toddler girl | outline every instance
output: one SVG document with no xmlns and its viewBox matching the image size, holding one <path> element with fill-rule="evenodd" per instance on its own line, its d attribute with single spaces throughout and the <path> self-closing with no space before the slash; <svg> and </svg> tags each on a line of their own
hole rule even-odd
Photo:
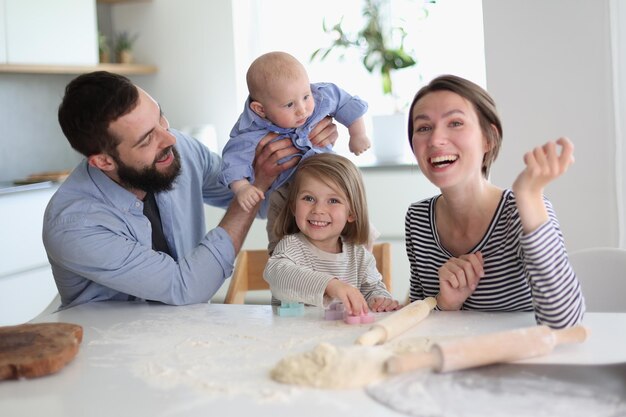
<svg viewBox="0 0 626 417">
<path fill-rule="evenodd" d="M 348 313 L 356 315 L 367 312 L 368 308 L 374 311 L 389 311 L 397 309 L 399 305 L 387 290 L 376 267 L 375 259 L 366 246 L 370 231 L 364 188 L 359 170 L 347 158 L 334 154 L 315 154 L 301 162 L 288 191 L 287 200 L 276 220 L 274 233 L 281 238 L 268 262 L 264 274 L 272 292 L 273 305 L 284 301 L 297 301 L 316 306 L 327 306 L 334 299 L 341 301 Z"/>
</svg>

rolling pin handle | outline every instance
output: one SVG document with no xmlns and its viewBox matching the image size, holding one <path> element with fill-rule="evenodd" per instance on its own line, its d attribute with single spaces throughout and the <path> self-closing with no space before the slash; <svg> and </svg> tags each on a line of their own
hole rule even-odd
<svg viewBox="0 0 626 417">
<path fill-rule="evenodd" d="M 429 306 L 431 310 L 435 308 L 437 306 L 437 302 L 436 297 L 428 297 L 423 300 L 428 306 Z"/>
<path fill-rule="evenodd" d="M 355 342 L 355 344 L 367 346 L 371 346 L 384 343 L 388 339 L 387 331 L 381 326 L 374 325 L 371 329 L 359 337 Z"/>
<path fill-rule="evenodd" d="M 390 357 L 385 363 L 384 367 L 385 373 L 392 375 L 410 371 L 422 369 L 440 371 L 442 364 L 442 360 L 441 352 L 437 349 L 431 349 L 430 351 L 422 353 L 409 353 Z"/>
<path fill-rule="evenodd" d="M 380 321 L 364 334 L 355 341 L 355 344 L 362 345 L 372 345 L 381 344 L 386 342 L 400 333 L 422 321 L 436 305 L 436 300 L 432 297 L 428 297 L 423 300 L 417 300 L 395 312 Z"/>
<path fill-rule="evenodd" d="M 571 327 L 552 331 L 555 337 L 555 341 L 556 345 L 572 343 L 577 343 L 584 342 L 588 337 L 589 331 L 586 327 L 581 325 Z"/>
</svg>

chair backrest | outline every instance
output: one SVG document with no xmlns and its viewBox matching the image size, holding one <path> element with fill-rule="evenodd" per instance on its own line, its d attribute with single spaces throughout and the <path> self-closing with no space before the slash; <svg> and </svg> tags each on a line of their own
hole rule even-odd
<svg viewBox="0 0 626 417">
<path fill-rule="evenodd" d="M 614 248 L 589 248 L 570 253 L 569 258 L 580 282 L 588 311 L 595 312 L 626 312 L 626 250 Z"/>
<path fill-rule="evenodd" d="M 225 304 L 244 304 L 246 291 L 265 290 L 269 290 L 269 284 L 264 280 L 263 275 L 264 269 L 269 257 L 266 249 L 260 250 L 242 250 L 239 254 L 236 261 L 234 270 L 228 290 L 224 300 Z M 373 254 L 376 260 L 377 267 L 388 290 L 391 291 L 391 243 L 379 243 L 374 245 L 373 250 Z"/>
<path fill-rule="evenodd" d="M 54 302 L 55 309 L 60 306 L 60 298 L 57 300 L 58 294 L 50 265 L 22 272 L 0 276 L 0 326 L 17 325 L 27 322 L 35 318 L 42 313 Z"/>
</svg>

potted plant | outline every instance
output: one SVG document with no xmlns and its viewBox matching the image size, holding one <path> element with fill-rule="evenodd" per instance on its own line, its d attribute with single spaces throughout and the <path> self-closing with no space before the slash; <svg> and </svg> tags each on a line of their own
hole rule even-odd
<svg viewBox="0 0 626 417">
<path fill-rule="evenodd" d="M 133 62 L 132 47 L 138 36 L 138 34 L 130 35 L 128 32 L 124 31 L 117 34 L 115 41 L 115 51 L 118 64 L 119 63 L 125 64 L 129 64 Z"/>
<path fill-rule="evenodd" d="M 391 20 L 384 14 L 390 4 L 390 0 L 364 0 L 362 14 L 365 19 L 365 25 L 355 34 L 347 33 L 343 27 L 343 19 L 330 28 L 323 21 L 323 28 L 325 32 L 334 34 L 335 38 L 330 46 L 317 49 L 311 56 L 311 60 L 317 59 L 324 60 L 332 52 L 336 50 L 355 48 L 360 51 L 364 68 L 371 73 L 378 72 L 381 77 L 383 94 L 393 97 L 394 107 L 392 114 L 388 115 L 377 115 L 372 117 L 374 141 L 382 142 L 383 138 L 394 137 L 394 142 L 386 141 L 385 146 L 377 146 L 374 142 L 374 149 L 378 160 L 396 160 L 402 157 L 404 150 L 401 146 L 394 147 L 392 143 L 397 143 L 395 137 L 400 135 L 405 136 L 405 117 L 394 93 L 392 75 L 394 71 L 415 66 L 418 62 L 405 50 L 404 41 L 407 34 L 403 28 L 386 24 Z M 437 0 L 418 0 L 424 3 L 423 11 L 425 16 L 429 15 L 425 4 L 434 4 Z"/>
<path fill-rule="evenodd" d="M 393 95 L 392 71 L 410 67 L 416 65 L 417 61 L 404 49 L 404 40 L 407 32 L 401 27 L 388 27 L 383 18 L 383 8 L 389 4 L 389 0 L 364 0 L 362 13 L 366 21 L 362 29 L 355 35 L 347 34 L 342 27 L 343 19 L 329 29 L 323 21 L 323 28 L 326 33 L 336 33 L 336 38 L 330 46 L 324 48 L 320 48 L 312 53 L 311 61 L 318 57 L 323 60 L 335 49 L 357 48 L 361 51 L 363 66 L 371 73 L 378 70 L 382 79 L 383 94 Z M 392 45 L 394 36 L 396 38 L 399 33 L 398 45 Z M 437 0 L 421 0 L 427 3 L 434 4 Z M 425 15 L 427 16 L 428 10 L 424 8 Z"/>
<path fill-rule="evenodd" d="M 100 63 L 109 63 L 110 61 L 110 50 L 107 37 L 103 34 L 99 32 L 98 38 L 99 52 L 99 59 Z"/>
</svg>

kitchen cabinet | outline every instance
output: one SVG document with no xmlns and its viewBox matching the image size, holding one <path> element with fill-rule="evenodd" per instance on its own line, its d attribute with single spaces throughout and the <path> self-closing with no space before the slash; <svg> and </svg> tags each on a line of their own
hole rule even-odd
<svg viewBox="0 0 626 417">
<path fill-rule="evenodd" d="M 77 74 L 99 70 L 103 70 L 127 75 L 140 74 L 151 74 L 157 71 L 156 67 L 151 65 L 125 64 L 99 64 L 98 47 L 98 37 L 96 0 L 56 0 L 52 2 L 48 0 L 0 0 L 0 73 L 55 74 Z M 98 3 L 112 3 L 133 2 L 133 0 L 97 0 Z"/>
<path fill-rule="evenodd" d="M 6 63 L 7 56 L 6 55 L 6 39 L 5 6 L 5 0 L 0 0 L 0 64 Z"/>
<path fill-rule="evenodd" d="M 0 325 L 18 324 L 29 320 L 44 310 L 57 294 L 57 290 L 53 278 L 42 240 L 43 216 L 47 203 L 58 187 L 53 186 L 44 189 L 14 192 L 7 194 L 0 194 L 0 229 L 3 237 L 0 241 Z"/>
<path fill-rule="evenodd" d="M 94 65 L 98 63 L 97 31 L 96 18 L 96 6 L 94 0 L 56 0 L 52 2 L 48 0 L 5 0 L 5 12 L 6 60 L 7 64 L 35 64 Z"/>
</svg>

